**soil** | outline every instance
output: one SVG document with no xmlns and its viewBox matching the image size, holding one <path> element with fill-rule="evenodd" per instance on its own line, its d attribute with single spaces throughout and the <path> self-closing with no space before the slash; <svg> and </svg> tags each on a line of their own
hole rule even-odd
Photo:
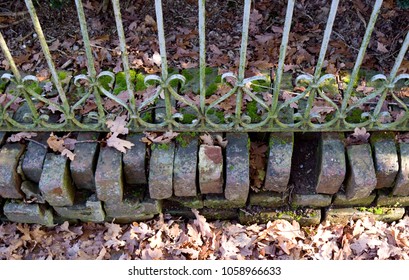
<svg viewBox="0 0 409 280">
<path fill-rule="evenodd" d="M 51 8 L 48 0 L 38 0 L 37 12 L 57 67 L 78 72 L 86 66 L 84 51 L 74 1 L 67 0 L 61 9 Z M 238 64 L 241 33 L 243 1 L 222 1 L 206 2 L 206 17 L 207 61 L 210 66 L 227 70 L 235 70 Z M 318 55 L 331 1 L 319 0 L 306 1 L 302 0 L 296 3 L 286 62 L 288 70 L 302 72 L 312 72 Z M 253 72 L 269 70 L 277 64 L 282 28 L 285 19 L 286 1 L 253 0 L 250 24 L 250 34 L 248 48 L 248 71 Z M 163 1 L 163 8 L 168 60 L 172 68 L 181 69 L 198 67 L 198 31 L 197 0 Z M 327 53 L 326 72 L 335 73 L 343 69 L 352 69 L 374 1 L 364 0 L 354 1 L 341 1 Z M 159 51 L 157 39 L 154 4 L 154 0 L 121 0 L 123 21 L 129 50 L 131 67 L 147 73 L 158 73 L 160 69 L 153 59 L 154 53 Z M 9 1 L 1 0 L 0 5 L 0 29 L 6 40 L 19 67 L 26 72 L 38 72 L 47 68 L 38 41 L 35 36 L 29 15 L 21 12 L 26 11 L 24 1 Z M 398 9 L 392 0 L 385 0 L 369 45 L 363 67 L 382 72 L 389 72 L 405 36 L 409 29 L 409 10 Z M 107 69 L 121 69 L 114 16 L 110 6 L 105 13 L 101 11 L 101 1 L 83 1 L 95 58 L 98 70 Z M 409 71 L 408 54 L 401 68 L 402 72 Z M 7 69 L 8 65 L 1 53 L 2 66 Z"/>
</svg>

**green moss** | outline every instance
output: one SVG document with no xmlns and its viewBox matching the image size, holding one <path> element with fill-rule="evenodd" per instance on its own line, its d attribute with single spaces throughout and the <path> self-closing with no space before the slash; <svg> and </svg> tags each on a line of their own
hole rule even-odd
<svg viewBox="0 0 409 280">
<path fill-rule="evenodd" d="M 358 210 L 362 212 L 367 212 L 377 215 L 381 215 L 385 214 L 384 208 L 382 207 L 369 207 L 371 208 L 363 207 L 359 207 Z"/>
<path fill-rule="evenodd" d="M 169 144 L 163 143 L 159 144 L 152 144 L 152 150 L 155 150 L 156 148 L 162 150 L 168 150 L 170 148 Z"/>
<path fill-rule="evenodd" d="M 125 72 L 120 72 L 116 74 L 115 87 L 112 94 L 117 95 L 123 91 L 127 90 L 126 77 Z M 130 73 L 131 83 L 135 84 L 136 80 L 136 71 L 132 70 L 130 70 Z"/>
<path fill-rule="evenodd" d="M 67 72 L 63 71 L 58 71 L 58 76 L 59 80 L 65 80 L 67 78 L 68 74 Z"/>
<path fill-rule="evenodd" d="M 252 122 L 255 123 L 260 122 L 262 117 L 257 114 L 257 103 L 255 100 L 251 100 L 253 101 L 248 102 L 246 106 L 246 112 L 249 117 L 250 117 Z"/>
<path fill-rule="evenodd" d="M 263 92 L 270 91 L 271 87 L 271 79 L 269 75 L 263 75 L 265 76 L 267 80 L 266 81 L 262 80 L 257 80 L 252 82 L 251 87 L 252 91 L 255 92 Z"/>
<path fill-rule="evenodd" d="M 183 147 L 184 148 L 188 146 L 190 140 L 198 135 L 197 134 L 196 132 L 182 132 L 184 133 L 180 133 L 175 139 L 179 146 Z"/>
<path fill-rule="evenodd" d="M 153 112 L 149 111 L 144 113 L 143 113 L 141 117 L 143 121 L 147 122 L 151 122 L 153 118 L 152 113 Z"/>
<path fill-rule="evenodd" d="M 350 123 L 357 123 L 361 122 L 361 116 L 363 112 L 362 110 L 358 108 L 354 108 L 349 114 L 346 118 L 346 121 Z"/>
<path fill-rule="evenodd" d="M 193 92 L 195 95 L 200 93 L 200 68 L 192 68 L 190 69 L 186 69 L 182 71 L 182 75 L 186 78 L 186 84 L 181 88 L 182 93 Z M 206 97 L 208 97 L 215 93 L 218 87 L 218 85 L 221 81 L 221 77 L 218 73 L 218 68 L 212 68 L 208 67 L 205 69 L 206 79 L 206 86 L 205 84 L 206 92 Z"/>
<path fill-rule="evenodd" d="M 210 109 L 208 112 L 208 115 L 212 115 L 218 119 L 219 121 L 219 123 L 225 123 L 224 114 L 222 111 L 219 111 L 214 109 Z"/>
</svg>

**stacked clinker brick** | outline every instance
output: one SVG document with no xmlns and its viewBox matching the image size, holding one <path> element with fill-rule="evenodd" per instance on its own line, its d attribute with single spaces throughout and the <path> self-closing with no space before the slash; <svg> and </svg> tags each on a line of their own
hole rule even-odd
<svg viewBox="0 0 409 280">
<path fill-rule="evenodd" d="M 102 222 L 112 221 L 125 223 L 150 219 L 161 212 L 176 216 L 193 217 L 192 208 L 198 209 L 201 214 L 210 219 L 238 219 L 241 223 L 266 222 L 272 219 L 294 219 L 305 225 L 318 223 L 325 218 L 337 222 L 344 222 L 367 215 L 386 221 L 396 220 L 402 217 L 409 202 L 409 144 L 395 142 L 393 133 L 376 132 L 371 134 L 371 143 L 345 147 L 343 133 L 319 133 L 317 148 L 314 152 L 316 164 L 314 171 L 305 175 L 314 177 L 314 187 L 300 192 L 291 180 L 292 158 L 300 155 L 294 154 L 294 133 L 270 133 L 264 188 L 259 192 L 251 191 L 249 176 L 249 136 L 245 133 L 226 133 L 227 144 L 225 148 L 200 144 L 198 137 L 186 134 L 181 142 L 175 141 L 169 144 L 148 146 L 141 141 L 143 134 L 129 134 L 127 139 L 136 145 L 124 155 L 113 148 L 100 146 L 97 133 L 78 133 L 74 161 L 70 162 L 67 158 L 49 151 L 44 144 L 49 134 L 40 132 L 35 141 L 25 145 L 18 143 L 5 143 L 6 133 L 0 133 L 0 176 L 1 216 L 3 220 L 41 224 L 49 226 L 66 221 Z"/>
</svg>

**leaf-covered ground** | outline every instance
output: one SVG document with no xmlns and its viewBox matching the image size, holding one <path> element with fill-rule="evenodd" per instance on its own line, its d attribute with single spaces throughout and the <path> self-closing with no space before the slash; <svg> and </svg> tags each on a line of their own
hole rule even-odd
<svg viewBox="0 0 409 280">
<path fill-rule="evenodd" d="M 209 222 L 197 212 L 193 210 L 197 218 L 187 222 L 165 215 L 149 221 L 123 225 L 113 223 L 97 224 L 88 223 L 70 226 L 67 222 L 49 229 L 36 225 L 9 223 L 0 224 L 0 259 L 141 259 L 145 260 L 160 259 L 211 259 L 327 259 L 345 260 L 355 259 L 409 259 L 409 216 L 397 222 L 388 224 L 366 218 L 355 222 L 351 221 L 348 225 L 332 225 L 326 222 L 318 226 L 301 228 L 298 223 L 279 220 L 257 225 L 246 226 L 233 222 L 223 221 Z"/>
</svg>

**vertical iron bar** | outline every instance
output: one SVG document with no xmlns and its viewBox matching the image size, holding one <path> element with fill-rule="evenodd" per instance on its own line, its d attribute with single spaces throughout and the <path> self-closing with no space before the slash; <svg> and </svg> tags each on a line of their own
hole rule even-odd
<svg viewBox="0 0 409 280">
<path fill-rule="evenodd" d="M 160 0 L 155 0 L 155 7 L 157 23 L 158 33 L 158 39 L 159 43 L 161 60 L 162 74 L 162 78 L 165 82 L 167 80 L 168 74 L 167 56 L 166 53 L 166 45 L 164 31 L 163 18 L 162 5 L 162 1 Z"/>
<path fill-rule="evenodd" d="M 127 88 L 129 96 L 130 106 L 132 111 L 132 115 L 135 115 L 136 104 L 134 94 L 134 87 L 131 81 L 130 70 L 126 42 L 122 21 L 120 7 L 119 0 L 112 0 L 112 5 L 113 5 L 116 23 L 120 43 L 120 47 L 123 67 L 124 69 Z"/>
<path fill-rule="evenodd" d="M 88 33 L 87 25 L 84 11 L 83 7 L 82 0 L 75 0 L 75 1 L 77 8 L 77 12 L 79 20 L 81 31 L 82 36 L 88 64 L 88 70 L 89 76 L 94 80 L 96 76 L 96 72 L 94 60 L 92 52 L 91 45 Z"/>
<path fill-rule="evenodd" d="M 351 75 L 350 77 L 350 81 L 344 94 L 341 110 L 344 113 L 347 106 L 347 103 L 352 92 L 354 85 L 359 73 L 360 67 L 363 61 L 367 47 L 369 43 L 376 21 L 376 20 L 381 8 L 383 0 L 377 0 L 374 5 L 374 7 L 368 23 L 362 43 Z"/>
<path fill-rule="evenodd" d="M 319 56 L 315 69 L 314 77 L 316 80 L 320 78 L 322 66 L 325 58 L 327 49 L 332 31 L 333 26 L 335 19 L 339 2 L 339 0 L 333 0 L 331 5 L 330 14 L 329 14 L 327 23 L 322 42 Z"/>
<path fill-rule="evenodd" d="M 64 91 L 58 77 L 58 73 L 57 72 L 54 64 L 43 32 L 38 18 L 36 14 L 34 6 L 32 0 L 25 0 L 26 5 L 30 14 L 34 28 L 37 34 L 46 60 L 50 71 L 52 76 L 52 79 L 56 88 L 60 98 L 63 104 L 64 112 L 66 119 L 70 119 L 69 104 Z"/>
<path fill-rule="evenodd" d="M 273 114 L 277 107 L 279 94 L 284 68 L 286 54 L 288 43 L 292 20 L 295 3 L 295 0 L 289 0 L 287 6 L 285 23 L 284 24 L 283 35 L 280 48 L 278 68 L 277 68 L 275 80 L 274 84 L 274 88 L 271 113 Z"/>
<path fill-rule="evenodd" d="M 240 83 L 244 80 L 245 74 L 246 61 L 247 49 L 249 30 L 249 21 L 251 5 L 251 0 L 245 0 L 244 10 L 243 17 L 242 38 L 241 44 L 240 55 L 240 60 L 238 76 L 238 82 Z"/>
<path fill-rule="evenodd" d="M 396 76 L 397 73 L 402 62 L 409 47 L 409 32 L 407 32 L 406 36 L 399 53 L 395 61 L 395 63 L 390 73 L 389 77 L 389 81 L 392 82 Z"/>
<path fill-rule="evenodd" d="M 200 91 L 200 109 L 204 117 L 205 112 L 206 82 L 206 50 L 205 45 L 206 41 L 205 28 L 205 0 L 199 0 L 198 7 L 199 5 L 199 33 L 200 55 Z"/>
<path fill-rule="evenodd" d="M 10 65 L 11 70 L 14 76 L 19 83 L 21 80 L 21 75 L 18 69 L 7 45 L 1 32 L 0 33 L 0 46 L 6 58 Z"/>
</svg>

